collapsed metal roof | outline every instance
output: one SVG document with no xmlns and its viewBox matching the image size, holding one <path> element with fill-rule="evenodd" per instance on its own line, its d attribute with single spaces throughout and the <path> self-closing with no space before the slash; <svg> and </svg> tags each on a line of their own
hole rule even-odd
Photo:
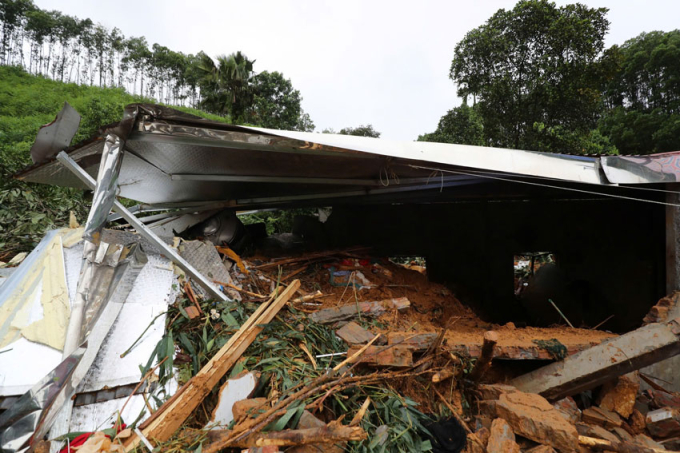
<svg viewBox="0 0 680 453">
<path fill-rule="evenodd" d="M 124 140 L 124 151 L 118 184 L 118 195 L 144 203 L 171 206 L 193 206 L 205 204 L 239 207 L 251 207 L 310 201 L 329 203 L 339 199 L 382 195 L 394 201 L 407 192 L 448 189 L 493 181 L 494 177 L 552 180 L 558 183 L 575 183 L 599 186 L 677 182 L 680 176 L 680 152 L 643 156 L 578 156 L 466 145 L 396 141 L 363 137 L 275 130 L 231 125 L 203 119 L 162 106 L 145 104 L 127 105 L 123 121 L 103 130 L 92 138 L 68 149 L 69 156 L 96 179 L 108 131 L 113 131 Z M 42 161 L 14 176 L 25 181 L 80 188 L 87 188 L 74 174 L 53 158 L 58 150 L 45 149 L 32 154 Z"/>
</svg>

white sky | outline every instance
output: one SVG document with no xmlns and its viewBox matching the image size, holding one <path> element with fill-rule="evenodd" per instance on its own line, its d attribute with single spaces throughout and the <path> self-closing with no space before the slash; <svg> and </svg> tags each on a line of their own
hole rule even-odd
<svg viewBox="0 0 680 453">
<path fill-rule="evenodd" d="M 303 95 L 303 107 L 315 123 L 317 132 L 327 127 L 338 130 L 344 127 L 370 123 L 388 139 L 415 140 L 419 134 L 433 131 L 442 115 L 460 102 L 448 74 L 454 47 L 468 31 L 482 24 L 499 8 L 511 9 L 516 2 L 512 0 L 369 1 L 345 0 L 239 0 L 134 0 L 34 0 L 43 9 L 54 9 L 82 18 L 88 17 L 110 28 L 117 27 L 127 36 L 145 36 L 149 44 L 158 43 L 176 51 L 195 53 L 202 50 L 212 56 L 242 50 L 250 59 L 256 59 L 255 71 L 281 71 Z M 680 27 L 680 0 L 581 0 L 591 7 L 608 7 L 611 25 L 607 45 L 618 44 L 645 31 L 661 30 L 668 31 Z M 574 3 L 560 0 L 558 4 Z"/>
</svg>

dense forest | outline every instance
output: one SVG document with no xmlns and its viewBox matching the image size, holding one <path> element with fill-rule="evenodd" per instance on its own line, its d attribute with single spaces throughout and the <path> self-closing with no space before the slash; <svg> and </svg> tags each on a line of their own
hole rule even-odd
<svg viewBox="0 0 680 453">
<path fill-rule="evenodd" d="M 302 111 L 300 91 L 293 89 L 291 81 L 278 72 L 254 72 L 254 61 L 240 52 L 218 56 L 215 60 L 200 50 L 195 54 L 184 54 L 158 44 L 149 45 L 144 37 L 125 37 L 118 28 L 109 29 L 86 18 L 82 19 L 53 11 L 41 10 L 30 0 L 0 0 L 0 65 L 21 67 L 30 74 L 43 76 L 57 81 L 82 85 L 123 88 L 130 94 L 142 96 L 164 104 L 197 108 L 227 117 L 239 122 L 256 124 L 263 127 L 309 131 L 315 129 L 311 119 Z"/>
<path fill-rule="evenodd" d="M 582 154 L 646 154 L 680 150 L 680 30 L 644 33 L 619 45 L 605 48 L 604 39 L 610 27 L 606 8 L 590 8 L 581 4 L 558 6 L 546 0 L 519 1 L 512 10 L 499 10 L 483 25 L 470 31 L 455 47 L 449 75 L 464 102 L 443 116 L 434 132 L 420 136 L 418 140 L 493 146 L 550 152 Z"/>
</svg>

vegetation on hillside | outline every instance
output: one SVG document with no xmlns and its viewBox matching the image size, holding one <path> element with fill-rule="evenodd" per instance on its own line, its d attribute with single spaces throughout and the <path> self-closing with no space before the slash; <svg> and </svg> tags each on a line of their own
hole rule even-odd
<svg viewBox="0 0 680 453">
<path fill-rule="evenodd" d="M 103 88 L 63 83 L 32 75 L 20 68 L 0 66 L 0 261 L 16 252 L 31 249 L 42 236 L 46 229 L 67 224 L 70 211 L 74 211 L 79 219 L 85 220 L 87 206 L 82 191 L 38 184 L 28 184 L 12 179 L 11 175 L 32 163 L 29 152 L 40 126 L 52 122 L 65 101 L 72 105 L 82 116 L 80 128 L 74 139 L 75 143 L 92 135 L 99 126 L 121 120 L 125 104 L 137 102 L 152 102 L 146 98 L 128 94 L 121 88 Z M 183 111 L 218 121 L 228 121 L 222 117 L 183 107 Z"/>
</svg>

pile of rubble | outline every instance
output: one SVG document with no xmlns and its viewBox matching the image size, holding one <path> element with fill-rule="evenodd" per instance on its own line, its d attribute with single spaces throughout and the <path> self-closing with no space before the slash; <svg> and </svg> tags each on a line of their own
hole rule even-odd
<svg viewBox="0 0 680 453">
<path fill-rule="evenodd" d="M 173 290 L 141 293 L 153 297 L 164 294 L 167 302 L 138 322 L 129 316 L 107 336 L 88 375 L 71 398 L 77 408 L 105 400 L 107 391 L 118 405 L 106 406 L 108 424 L 86 432 L 50 433 L 52 451 L 79 452 L 163 450 L 168 451 L 317 451 L 320 446 L 331 451 L 538 452 L 616 451 L 621 452 L 650 452 L 680 450 L 680 396 L 664 388 L 664 383 L 638 370 L 679 353 L 680 324 L 667 315 L 679 295 L 664 299 L 651 310 L 640 329 L 620 336 L 604 331 L 557 326 L 548 328 L 488 324 L 459 302 L 447 287 L 428 281 L 424 271 L 373 256 L 363 247 L 272 259 L 256 255 L 243 259 L 227 246 L 215 246 L 209 242 L 175 240 L 174 249 L 228 298 L 218 299 L 177 268 L 168 268 L 168 260 L 152 253 L 128 299 L 128 309 L 151 266 L 163 272 L 163 283 Z M 142 358 L 140 377 L 126 387 L 92 384 L 103 370 L 124 366 L 142 349 L 152 354 Z M 16 429 L 16 411 L 0 412 L 0 427 Z M 118 233 L 106 230 L 106 241 L 131 242 L 129 232 L 123 241 Z M 31 449 L 49 448 L 40 438 L 30 440 Z M 118 335 L 124 335 L 126 348 L 109 345 Z M 66 230 L 62 237 L 74 237 L 76 230 Z M 156 332 L 149 349 L 149 332 Z"/>
</svg>

